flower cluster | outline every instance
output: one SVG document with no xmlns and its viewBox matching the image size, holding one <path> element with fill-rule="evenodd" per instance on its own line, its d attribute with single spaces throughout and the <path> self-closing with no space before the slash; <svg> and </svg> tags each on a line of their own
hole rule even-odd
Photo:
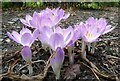
<svg viewBox="0 0 120 81">
<path fill-rule="evenodd" d="M 103 18 L 98 19 L 96 18 L 90 17 L 84 22 L 80 22 L 80 24 L 77 24 L 72 27 L 72 26 L 67 27 L 69 28 L 62 28 L 56 25 L 63 19 L 67 19 L 70 15 L 69 13 L 65 14 L 64 10 L 59 8 L 53 9 L 46 8 L 46 9 L 41 11 L 40 13 L 36 12 L 33 13 L 33 16 L 27 15 L 26 15 L 25 19 L 20 19 L 21 22 L 25 25 L 34 29 L 33 33 L 27 28 L 22 27 L 24 28 L 20 31 L 20 34 L 15 31 L 14 31 L 11 33 L 7 32 L 7 35 L 12 39 L 23 46 L 21 53 L 22 56 L 24 60 L 28 63 L 30 63 L 32 58 L 32 53 L 30 48 L 32 44 L 37 38 L 41 41 L 43 46 L 46 46 L 53 50 L 53 56 L 54 57 L 50 58 L 50 63 L 54 72 L 56 76 L 56 79 L 59 79 L 60 77 L 60 70 L 64 60 L 64 52 L 63 48 L 68 47 L 68 49 L 72 47 L 77 40 L 81 37 L 83 39 L 82 50 L 83 54 L 85 54 L 85 47 L 87 43 L 91 43 L 96 42 L 100 35 L 106 34 L 107 33 L 113 30 L 115 27 L 110 26 L 112 25 L 107 25 L 107 21 Z M 71 57 L 74 58 L 74 55 L 70 54 Z M 72 60 L 74 59 L 70 59 Z"/>
</svg>

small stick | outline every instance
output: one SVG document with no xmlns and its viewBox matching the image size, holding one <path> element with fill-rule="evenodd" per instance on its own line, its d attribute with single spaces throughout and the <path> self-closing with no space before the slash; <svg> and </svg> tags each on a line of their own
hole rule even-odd
<svg viewBox="0 0 120 81">
<path fill-rule="evenodd" d="M 40 62 L 44 62 L 45 64 L 47 63 L 43 60 L 36 60 L 38 61 L 33 61 L 32 64 L 35 63 Z M 23 66 L 19 69 L 19 71 L 29 65 L 30 64 L 27 64 Z"/>
<path fill-rule="evenodd" d="M 94 71 L 93 68 L 92 68 L 86 64 L 82 62 L 81 63 L 90 69 L 98 80 L 99 81 L 100 81 L 99 77 L 97 75 Z"/>
</svg>

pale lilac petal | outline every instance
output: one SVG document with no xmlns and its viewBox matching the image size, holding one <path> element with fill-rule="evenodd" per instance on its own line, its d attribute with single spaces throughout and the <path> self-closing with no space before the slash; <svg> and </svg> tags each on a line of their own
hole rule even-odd
<svg viewBox="0 0 120 81">
<path fill-rule="evenodd" d="M 50 59 L 50 63 L 54 72 L 56 76 L 56 79 L 59 79 L 60 77 L 60 70 L 64 60 L 64 52 L 59 46 L 56 50 L 56 54 L 54 55 L 55 56 Z"/>
<path fill-rule="evenodd" d="M 56 50 L 56 54 L 55 59 L 56 57 L 56 62 L 57 62 L 61 65 L 62 65 L 64 58 L 64 50 L 63 52 L 62 48 L 58 47 Z"/>
<path fill-rule="evenodd" d="M 31 34 L 27 33 L 26 33 L 22 35 L 21 38 L 21 42 L 23 46 L 29 46 L 30 48 L 31 44 L 30 46 L 32 39 L 32 38 Z"/>
<path fill-rule="evenodd" d="M 56 16 L 56 17 L 53 22 L 55 27 L 56 23 L 57 24 L 61 21 L 61 17 L 60 16 Z"/>
<path fill-rule="evenodd" d="M 64 10 L 62 9 L 59 10 L 59 7 L 57 10 L 57 14 L 62 18 L 64 14 Z"/>
<path fill-rule="evenodd" d="M 29 22 L 29 20 L 32 20 L 32 17 L 28 14 L 27 14 L 25 19 L 26 19 L 27 22 Z"/>
<path fill-rule="evenodd" d="M 106 26 L 106 28 L 104 32 L 102 33 L 105 34 L 113 30 L 114 29 L 116 28 L 114 27 L 111 26 L 111 25 L 107 25 L 109 26 Z"/>
<path fill-rule="evenodd" d="M 12 35 L 15 37 L 13 38 L 16 38 L 19 42 L 21 37 L 20 34 L 18 32 L 14 31 L 12 31 Z"/>
<path fill-rule="evenodd" d="M 34 21 L 36 20 L 32 20 L 28 21 L 30 22 L 32 28 L 38 28 L 38 26 L 37 22 Z"/>
<path fill-rule="evenodd" d="M 40 33 L 39 37 L 38 37 L 41 42 L 45 44 L 49 44 L 49 42 L 48 42 L 50 37 L 53 33 L 52 29 L 49 27 L 42 27 L 40 31 Z"/>
<path fill-rule="evenodd" d="M 33 31 L 33 35 L 31 40 L 31 44 L 30 45 L 36 40 L 39 35 L 39 31 L 40 30 L 36 29 Z"/>
<path fill-rule="evenodd" d="M 63 29 L 60 27 L 56 27 L 54 32 L 57 33 L 61 33 L 59 34 L 63 35 Z"/>
<path fill-rule="evenodd" d="M 100 18 L 98 21 L 98 25 L 105 27 L 107 24 L 106 20 L 104 18 Z"/>
<path fill-rule="evenodd" d="M 82 36 L 85 42 L 91 42 L 89 43 L 97 41 L 98 37 L 102 34 L 96 34 L 91 37 L 89 39 L 88 37 L 84 35 L 85 36 Z"/>
<path fill-rule="evenodd" d="M 74 35 L 72 39 L 73 41 L 74 42 L 80 38 L 81 34 L 80 28 L 79 25 L 75 25 L 74 31 Z"/>
<path fill-rule="evenodd" d="M 23 35 L 24 33 L 28 33 L 32 34 L 31 30 L 27 29 L 29 28 L 24 28 L 24 26 L 20 32 L 20 35 Z"/>
<path fill-rule="evenodd" d="M 48 45 L 49 43 L 49 38 L 45 35 L 47 34 L 40 34 L 38 37 L 38 38 L 43 44 Z"/>
<path fill-rule="evenodd" d="M 33 17 L 37 17 L 38 15 L 39 14 L 35 11 L 33 14 Z"/>
<path fill-rule="evenodd" d="M 25 21 L 27 20 L 21 19 L 20 20 L 24 25 L 29 26 L 31 25 L 27 24 L 29 23 Z"/>
<path fill-rule="evenodd" d="M 29 22 L 33 28 L 38 28 L 40 25 L 40 15 L 36 12 L 34 12 L 33 15 L 32 21 L 31 19 Z"/>
<path fill-rule="evenodd" d="M 64 36 L 64 40 L 66 46 L 72 39 L 74 35 L 73 30 L 73 28 L 72 27 L 68 27 L 68 28 L 64 30 L 64 35 L 63 33 Z"/>
<path fill-rule="evenodd" d="M 32 58 L 32 52 L 30 48 L 31 47 L 26 46 L 22 48 L 21 53 L 21 54 L 23 58 L 26 62 L 31 62 Z"/>
<path fill-rule="evenodd" d="M 64 39 L 62 35 L 57 33 L 53 33 L 55 34 L 51 35 L 49 42 L 51 48 L 55 51 L 57 48 L 58 47 L 59 47 L 63 48 L 64 44 Z"/>
<path fill-rule="evenodd" d="M 48 27 L 52 28 L 52 26 L 54 26 L 53 22 L 49 19 L 51 18 L 42 17 L 40 24 L 41 22 L 41 26 L 40 27 L 48 26 Z M 47 22 L 47 23 L 46 24 L 46 22 Z"/>
<path fill-rule="evenodd" d="M 53 34 L 53 30 L 49 27 L 45 26 L 41 28 L 41 33 L 47 34 L 45 35 L 48 37 L 49 37 Z"/>
<path fill-rule="evenodd" d="M 85 22 L 88 24 L 92 24 L 96 22 L 97 21 L 93 18 L 95 17 L 89 17 Z"/>
<path fill-rule="evenodd" d="M 9 36 L 9 38 L 10 38 L 17 42 L 18 43 L 20 43 L 14 36 L 13 37 L 11 33 L 7 32 L 7 36 Z"/>
</svg>

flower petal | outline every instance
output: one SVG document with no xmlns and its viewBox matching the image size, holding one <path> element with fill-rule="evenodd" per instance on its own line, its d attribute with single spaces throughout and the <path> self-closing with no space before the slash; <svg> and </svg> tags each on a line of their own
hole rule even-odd
<svg viewBox="0 0 120 81">
<path fill-rule="evenodd" d="M 57 47 L 59 47 L 63 48 L 64 46 L 64 39 L 62 35 L 58 33 L 53 33 L 55 34 L 51 35 L 49 42 L 51 48 L 55 51 L 56 51 Z"/>
<path fill-rule="evenodd" d="M 31 34 L 27 33 L 24 33 L 21 37 L 21 42 L 23 46 L 29 46 L 30 47 L 31 46 L 32 38 Z"/>
<path fill-rule="evenodd" d="M 20 35 L 23 35 L 25 33 L 30 33 L 31 34 L 32 33 L 31 30 L 27 29 L 29 28 L 24 28 L 24 26 L 20 32 Z"/>
<path fill-rule="evenodd" d="M 60 70 L 64 60 L 64 52 L 59 46 L 56 50 L 56 54 L 54 55 L 55 56 L 50 59 L 50 63 L 54 72 L 56 76 L 56 79 L 59 79 L 60 77 Z"/>
<path fill-rule="evenodd" d="M 20 42 L 20 39 L 21 37 L 19 33 L 15 31 L 12 31 L 12 34 L 14 37 L 15 38 Z"/>
<path fill-rule="evenodd" d="M 20 20 L 24 25 L 29 26 L 30 26 L 26 21 L 26 20 L 21 18 Z"/>
<path fill-rule="evenodd" d="M 63 52 L 62 48 L 58 47 L 56 50 L 56 54 L 55 58 L 56 56 L 56 61 L 61 65 L 62 65 L 64 58 L 64 50 Z"/>
<path fill-rule="evenodd" d="M 32 43 L 36 40 L 39 35 L 39 30 L 37 29 L 36 28 L 33 32 L 32 41 L 31 39 L 31 44 L 30 45 L 32 45 Z"/>
<path fill-rule="evenodd" d="M 17 43 L 21 43 L 10 33 L 8 32 L 6 33 L 9 37 L 10 38 L 17 42 Z"/>
<path fill-rule="evenodd" d="M 116 28 L 114 27 L 111 26 L 111 25 L 107 25 L 109 26 L 106 26 L 106 28 L 104 32 L 102 33 L 105 34 L 113 30 L 114 29 Z"/>
<path fill-rule="evenodd" d="M 23 58 L 26 62 L 30 62 L 32 59 L 32 52 L 30 48 L 31 47 L 26 46 L 22 48 L 21 53 L 21 54 Z"/>
<path fill-rule="evenodd" d="M 66 29 L 63 29 L 64 41 L 66 46 L 72 39 L 74 34 L 73 32 L 73 28 L 71 26 Z"/>
</svg>

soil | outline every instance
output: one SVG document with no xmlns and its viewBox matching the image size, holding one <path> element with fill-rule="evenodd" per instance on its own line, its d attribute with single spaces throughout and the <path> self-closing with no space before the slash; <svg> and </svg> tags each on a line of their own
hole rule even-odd
<svg viewBox="0 0 120 81">
<path fill-rule="evenodd" d="M 107 19 L 110 25 L 111 24 L 116 27 L 113 31 L 108 33 L 108 34 L 103 35 L 100 37 L 101 41 L 98 41 L 95 49 L 95 53 L 93 54 L 87 54 L 87 58 L 99 68 L 100 70 L 101 71 L 107 74 L 113 74 L 117 75 L 119 81 L 120 79 L 120 60 L 119 43 L 120 45 L 119 37 L 120 33 L 119 32 L 120 28 L 118 22 L 119 24 L 119 18 L 120 18 L 118 14 L 118 7 L 112 7 L 101 10 L 85 9 L 77 9 L 69 8 L 64 10 L 71 12 L 71 16 L 68 19 L 64 20 L 62 20 L 59 24 L 59 26 L 66 28 L 71 25 L 75 25 L 73 24 L 78 23 L 81 21 L 85 21 L 88 17 L 92 16 L 98 18 L 102 17 Z M 7 72 L 9 66 L 10 66 L 17 60 L 13 69 L 14 72 L 19 75 L 25 74 L 28 75 L 28 71 L 27 68 L 24 68 L 20 71 L 17 70 L 24 65 L 25 65 L 25 61 L 22 58 L 19 51 L 21 50 L 22 46 L 13 41 L 6 36 L 6 32 L 8 31 L 11 32 L 12 30 L 19 31 L 22 29 L 23 25 L 20 21 L 19 19 L 21 18 L 25 18 L 25 15 L 28 14 L 33 15 L 31 14 L 35 11 L 39 11 L 38 12 L 42 10 L 42 8 L 19 8 L 20 9 L 15 9 L 3 10 L 2 15 L 2 28 L 0 32 L 3 35 L 0 35 L 0 40 L 2 43 L 1 42 L 0 48 L 2 51 L 2 66 L 0 66 L 1 69 L 0 72 L 3 74 Z M 79 62 L 83 62 L 84 61 L 80 58 L 79 57 L 79 53 L 75 52 L 76 55 L 75 60 L 75 64 L 79 64 L 80 66 L 80 73 L 72 80 L 75 81 L 98 81 L 95 76 L 90 69 L 85 66 Z M 39 60 L 43 60 L 47 61 L 50 55 L 49 51 L 47 51 L 41 48 L 41 44 L 40 41 L 36 40 L 32 46 L 33 57 L 32 60 L 34 61 Z M 36 75 L 43 71 L 45 64 L 41 62 L 42 63 L 36 63 L 32 65 L 34 69 L 33 68 L 34 72 L 33 75 Z M 65 59 L 61 72 L 61 79 L 65 80 L 64 79 L 65 73 L 67 68 L 69 65 L 69 60 L 66 51 L 66 55 Z M 51 66 L 48 71 L 47 75 L 44 79 L 44 81 L 55 81 L 55 76 L 51 68 Z M 81 50 L 81 43 L 79 42 L 77 42 L 75 46 L 75 50 Z M 16 80 L 8 79 L 10 78 L 6 76 L 2 78 L 2 81 L 18 81 L 20 80 Z M 99 77 L 101 81 L 111 81 L 108 79 L 106 79 L 102 77 Z"/>
</svg>

